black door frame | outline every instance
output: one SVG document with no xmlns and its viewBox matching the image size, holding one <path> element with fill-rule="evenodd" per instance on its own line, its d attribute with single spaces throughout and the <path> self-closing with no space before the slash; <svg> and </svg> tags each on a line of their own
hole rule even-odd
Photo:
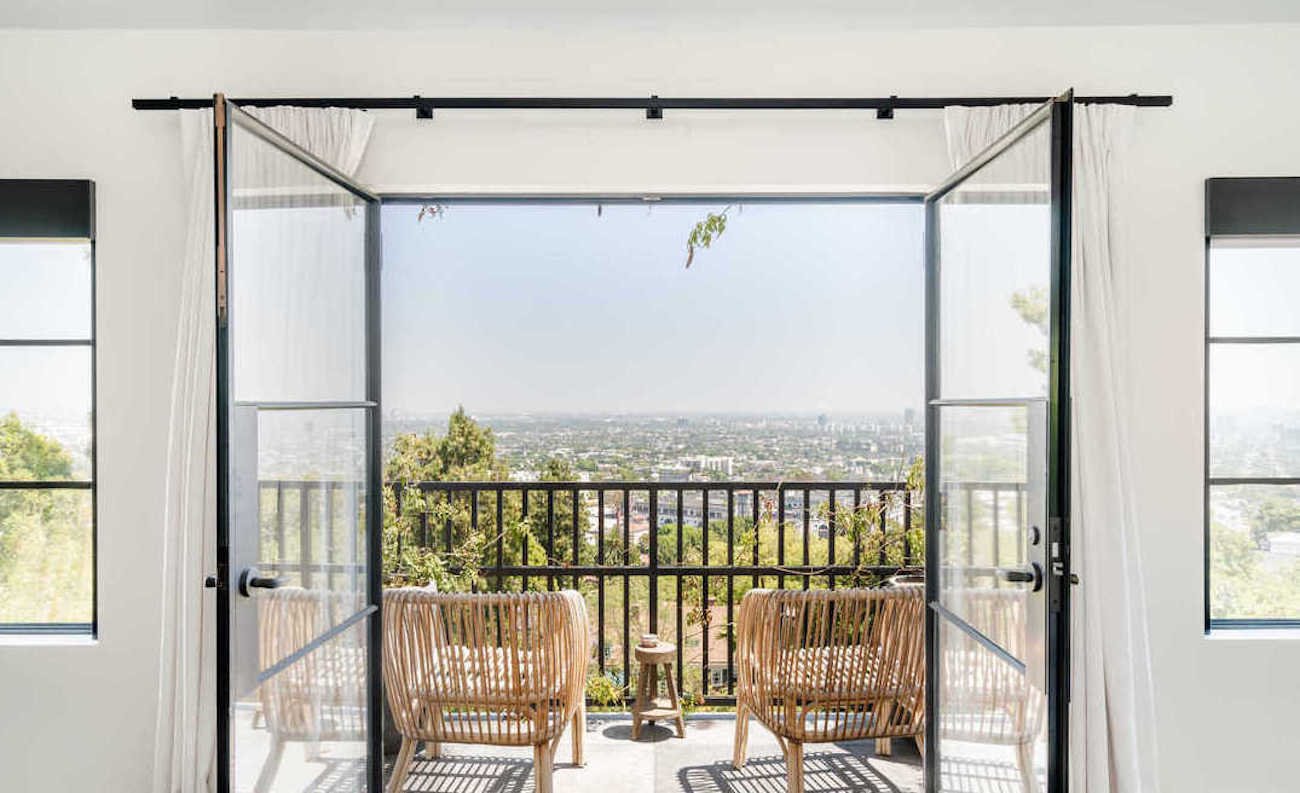
<svg viewBox="0 0 1300 793">
<path fill-rule="evenodd" d="M 926 618 L 925 622 L 926 666 L 925 784 L 927 793 L 939 793 L 940 771 L 939 733 L 936 709 L 940 694 L 938 675 L 939 651 L 940 591 L 938 572 L 941 499 L 936 487 L 939 471 L 938 401 L 941 397 L 939 374 L 939 216 L 934 203 L 1043 123 L 1050 123 L 1050 162 L 1051 268 L 1050 272 L 1047 485 L 1048 551 L 1045 577 L 1047 605 L 1047 715 L 1048 753 L 1047 793 L 1067 793 L 1069 785 L 1070 609 L 1071 564 L 1070 549 L 1070 301 L 1072 192 L 1073 91 L 1068 91 L 1037 110 L 966 163 L 926 197 L 925 381 L 926 395 Z"/>
<path fill-rule="evenodd" d="M 367 620 L 367 715 L 368 723 L 367 782 L 370 793 L 383 791 L 382 622 L 382 516 L 383 508 L 381 410 L 381 264 L 380 197 L 229 102 L 222 93 L 213 97 L 216 364 L 216 465 L 216 546 L 217 574 L 208 582 L 216 588 L 217 793 L 232 793 L 231 756 L 231 600 L 240 571 L 231 569 L 230 458 L 229 449 L 233 412 L 229 287 L 231 275 L 230 230 L 232 217 L 229 173 L 231 117 L 241 113 L 241 127 L 272 147 L 366 202 L 365 281 L 366 341 L 365 405 L 367 409 L 366 432 L 368 470 L 365 503 L 367 584 L 367 606 L 345 625 L 361 618 Z M 319 646 L 320 637 L 293 654 L 300 657 Z"/>
</svg>

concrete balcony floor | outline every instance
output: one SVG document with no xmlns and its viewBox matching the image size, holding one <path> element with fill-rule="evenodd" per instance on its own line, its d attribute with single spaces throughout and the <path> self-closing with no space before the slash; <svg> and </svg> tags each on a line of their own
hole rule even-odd
<svg viewBox="0 0 1300 793">
<path fill-rule="evenodd" d="M 592 713 L 587 722 L 585 767 L 579 768 L 571 764 L 571 742 L 566 734 L 558 751 L 554 775 L 555 793 L 783 793 L 786 788 L 786 767 L 775 738 L 755 722 L 750 727 L 749 763 L 739 772 L 731 767 L 734 718 L 731 714 L 695 714 L 687 719 L 686 736 L 682 740 L 664 723 L 643 727 L 639 741 L 632 741 L 630 716 Z M 873 741 L 819 744 L 806 747 L 806 788 L 809 793 L 920 793 L 923 789 L 922 763 L 912 740 L 895 740 L 892 757 L 876 757 Z M 531 748 L 445 745 L 441 760 L 430 760 L 418 755 L 405 785 L 407 793 L 525 793 L 533 789 Z"/>
</svg>

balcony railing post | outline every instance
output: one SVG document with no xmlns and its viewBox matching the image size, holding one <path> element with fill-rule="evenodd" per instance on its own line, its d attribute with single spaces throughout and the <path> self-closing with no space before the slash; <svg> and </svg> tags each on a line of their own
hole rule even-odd
<svg viewBox="0 0 1300 793">
<path fill-rule="evenodd" d="M 675 612 L 675 637 L 678 648 L 676 655 L 676 678 L 679 688 L 684 687 L 685 681 L 683 676 L 684 658 L 687 646 L 684 635 L 683 584 L 683 575 L 675 574 L 676 595 Z M 679 567 L 684 564 L 684 519 L 683 490 L 679 487 L 675 492 L 676 543 L 675 564 Z"/>
<path fill-rule="evenodd" d="M 310 564 L 313 553 L 313 547 L 310 522 L 310 483 L 304 481 L 298 485 L 299 499 L 299 571 L 301 587 L 309 590 L 313 584 Z"/>
<path fill-rule="evenodd" d="M 726 626 L 727 646 L 726 650 L 727 674 L 726 683 L 728 696 L 734 695 L 734 658 L 733 654 L 734 642 L 734 584 L 735 548 L 734 525 L 735 508 L 734 499 L 735 493 L 734 486 L 729 485 L 727 489 L 727 562 L 728 572 L 727 579 Z"/>
<path fill-rule="evenodd" d="M 548 488 L 546 492 L 546 507 L 547 511 L 546 520 L 546 564 L 548 568 L 553 567 L 556 561 L 555 554 L 555 491 Z M 548 591 L 555 591 L 555 575 L 547 573 L 547 585 Z"/>
<path fill-rule="evenodd" d="M 622 576 L 623 591 L 622 616 L 623 620 L 622 643 L 621 649 L 623 658 L 623 684 L 626 689 L 631 690 L 632 681 L 631 674 L 630 615 L 630 576 L 625 569 Z M 630 490 L 625 486 L 622 492 L 623 518 L 623 547 L 621 563 L 625 568 L 629 566 L 631 549 L 630 536 L 630 507 L 631 503 Z"/>
<path fill-rule="evenodd" d="M 802 492 L 803 499 L 802 504 L 803 508 L 802 515 L 803 524 L 802 529 L 802 563 L 805 568 L 811 567 L 810 548 L 810 525 L 811 513 L 810 490 L 805 487 Z M 808 590 L 811 585 L 811 576 L 805 571 L 802 577 L 802 589 Z"/>
<path fill-rule="evenodd" d="M 649 557 L 648 561 L 649 573 L 649 611 L 648 624 L 650 633 L 658 633 L 658 580 L 659 576 L 658 537 L 658 499 L 659 491 L 652 485 L 648 491 L 649 503 L 648 513 L 649 517 L 649 540 L 648 547 Z"/>
<path fill-rule="evenodd" d="M 605 575 L 597 575 L 597 604 L 598 618 L 597 645 L 598 667 L 602 678 L 606 673 L 605 644 Z M 597 516 L 598 514 L 596 559 L 598 567 L 603 567 L 605 563 L 605 491 L 601 488 L 597 493 Z"/>
<path fill-rule="evenodd" d="M 777 521 L 777 563 L 779 568 L 784 568 L 785 562 L 785 492 L 778 482 L 777 491 L 778 516 Z M 785 589 L 786 575 L 782 572 L 778 577 L 778 589 Z"/>
<path fill-rule="evenodd" d="M 836 501 L 837 491 L 832 487 L 828 492 L 828 566 L 833 569 L 836 563 L 836 533 L 837 529 L 836 518 Z M 828 588 L 834 590 L 836 585 L 834 573 L 828 575 Z"/>
<path fill-rule="evenodd" d="M 701 636 L 702 656 L 701 660 L 702 692 L 706 695 L 710 692 L 711 682 L 709 672 L 709 654 L 711 619 L 709 577 L 706 571 L 701 577 Z M 702 567 L 707 570 L 710 563 L 709 541 L 710 535 L 709 506 L 709 491 L 706 485 L 701 492 L 702 554 Z"/>
</svg>

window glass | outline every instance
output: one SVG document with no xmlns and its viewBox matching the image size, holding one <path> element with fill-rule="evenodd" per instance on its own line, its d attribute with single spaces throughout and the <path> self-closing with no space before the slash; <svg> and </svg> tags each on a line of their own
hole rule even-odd
<svg viewBox="0 0 1300 793">
<path fill-rule="evenodd" d="M 1300 295 L 1300 238 L 1262 237 L 1211 241 L 1207 275 L 1209 317 L 1207 321 L 1207 532 L 1209 620 L 1222 626 L 1300 621 L 1300 460 L 1300 313 L 1295 309 Z"/>
<path fill-rule="evenodd" d="M 0 633 L 94 631 L 94 432 L 93 247 L 90 241 L 0 241 L 0 432 Z"/>
</svg>

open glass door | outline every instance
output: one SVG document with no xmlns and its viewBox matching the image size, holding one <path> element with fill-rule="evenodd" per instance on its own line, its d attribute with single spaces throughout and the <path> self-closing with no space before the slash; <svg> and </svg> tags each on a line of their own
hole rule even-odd
<svg viewBox="0 0 1300 793">
<path fill-rule="evenodd" d="M 220 96 L 214 102 L 216 167 L 218 363 L 218 780 L 221 793 L 297 793 L 304 790 L 379 791 L 382 777 L 379 644 L 381 494 L 378 422 L 378 198 Z"/>
<path fill-rule="evenodd" d="M 927 696 L 926 759 L 928 791 L 1024 790 L 1065 793 L 1068 679 L 1068 312 L 1072 94 L 1067 94 L 1040 107 L 927 196 L 927 437 L 926 480 Z"/>
</svg>

